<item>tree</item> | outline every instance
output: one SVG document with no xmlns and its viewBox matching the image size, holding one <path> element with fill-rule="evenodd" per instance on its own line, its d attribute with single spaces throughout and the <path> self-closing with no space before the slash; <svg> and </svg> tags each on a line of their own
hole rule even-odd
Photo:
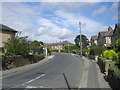
<svg viewBox="0 0 120 90">
<path fill-rule="evenodd" d="M 11 36 L 10 40 L 9 38 L 7 42 L 4 42 L 4 47 L 7 51 L 6 52 L 7 55 L 13 56 L 18 55 L 22 55 L 23 56 L 28 55 L 29 51 L 30 51 L 29 48 L 29 44 L 27 40 L 27 37 L 20 37 L 18 35 L 12 36 Z"/>
<path fill-rule="evenodd" d="M 34 53 L 37 52 L 40 54 L 44 53 L 43 52 L 43 45 L 44 45 L 42 41 L 39 41 L 35 40 L 33 41 L 29 41 L 30 46 L 31 50 L 33 50 Z"/>
<path fill-rule="evenodd" d="M 35 47 L 43 47 L 43 45 L 44 45 L 42 41 L 41 41 L 33 40 L 35 41 L 30 41 L 30 45 L 32 48 Z"/>
<path fill-rule="evenodd" d="M 89 44 L 88 38 L 84 35 L 82 35 L 82 46 L 83 48 L 87 48 L 87 47 Z M 74 39 L 76 46 L 81 46 L 79 45 L 80 39 L 80 35 L 76 36 L 75 41 Z"/>
</svg>

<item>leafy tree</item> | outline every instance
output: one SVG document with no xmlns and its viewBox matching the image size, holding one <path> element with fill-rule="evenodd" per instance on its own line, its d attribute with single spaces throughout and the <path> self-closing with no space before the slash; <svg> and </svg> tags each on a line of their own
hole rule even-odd
<svg viewBox="0 0 120 90">
<path fill-rule="evenodd" d="M 4 42 L 4 46 L 7 51 L 6 52 L 7 55 L 11 55 L 12 56 L 16 55 L 20 55 L 24 56 L 28 54 L 30 50 L 29 49 L 29 44 L 27 40 L 27 37 L 20 37 L 18 35 L 14 36 L 11 36 L 10 40 L 9 38 L 7 42 Z"/>
<path fill-rule="evenodd" d="M 87 48 L 87 47 L 89 44 L 88 38 L 84 35 L 82 35 L 82 46 L 83 48 Z M 74 39 L 76 46 L 81 46 L 79 45 L 80 41 L 80 35 L 76 36 L 75 41 Z"/>
<path fill-rule="evenodd" d="M 33 41 L 29 41 L 30 45 L 32 48 L 37 47 L 43 47 L 43 45 L 44 45 L 42 41 L 39 41 L 35 40 Z"/>
<path fill-rule="evenodd" d="M 35 55 L 35 52 L 39 52 L 37 53 L 41 54 L 43 53 L 43 45 L 44 45 L 42 41 L 39 41 L 35 40 L 33 41 L 29 41 L 30 47 L 32 49 Z"/>
</svg>

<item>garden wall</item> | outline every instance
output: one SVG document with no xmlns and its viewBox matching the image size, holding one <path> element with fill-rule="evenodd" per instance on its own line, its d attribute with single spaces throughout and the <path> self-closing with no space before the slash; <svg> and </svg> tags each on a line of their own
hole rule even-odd
<svg viewBox="0 0 120 90">
<path fill-rule="evenodd" d="M 2 60 L 2 70 L 10 69 L 13 68 L 26 65 L 29 64 L 35 63 L 43 59 L 44 59 L 44 55 L 37 55 L 39 56 L 33 55 L 29 55 L 24 57 L 22 56 L 11 56 L 3 57 Z"/>
</svg>

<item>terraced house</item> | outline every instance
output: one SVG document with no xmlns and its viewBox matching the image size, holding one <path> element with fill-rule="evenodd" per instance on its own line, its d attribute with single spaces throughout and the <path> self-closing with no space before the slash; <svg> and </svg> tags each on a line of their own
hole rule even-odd
<svg viewBox="0 0 120 90">
<path fill-rule="evenodd" d="M 115 24 L 115 28 L 114 29 L 110 26 L 108 27 L 108 31 L 103 31 L 98 33 L 98 36 L 92 36 L 91 39 L 91 44 L 94 43 L 99 46 L 103 46 L 112 47 L 114 48 L 116 45 L 116 41 L 119 37 L 120 39 L 120 24 Z"/>
<path fill-rule="evenodd" d="M 16 35 L 14 34 L 18 32 L 17 31 L 5 25 L 1 24 L 0 25 L 0 52 L 4 51 L 3 50 L 4 44 L 4 42 L 8 42 L 7 41 L 11 36 Z"/>
<path fill-rule="evenodd" d="M 48 48 L 51 48 L 53 50 L 63 50 L 64 48 L 64 46 L 73 45 L 73 44 L 67 41 L 62 41 L 64 42 L 57 42 L 51 43 L 47 43 L 44 45 Z"/>
<path fill-rule="evenodd" d="M 116 41 L 119 37 L 120 39 L 120 23 L 118 24 L 117 25 L 116 23 L 115 28 L 113 32 L 112 39 L 112 47 L 115 47 L 116 45 Z"/>
</svg>

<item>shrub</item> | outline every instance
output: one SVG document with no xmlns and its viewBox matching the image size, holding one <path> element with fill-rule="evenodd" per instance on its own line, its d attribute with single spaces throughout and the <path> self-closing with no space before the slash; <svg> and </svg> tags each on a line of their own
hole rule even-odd
<svg viewBox="0 0 120 90">
<path fill-rule="evenodd" d="M 89 52 L 91 51 L 88 49 L 83 49 L 82 52 L 83 55 L 85 55 Z"/>
<path fill-rule="evenodd" d="M 38 56 L 40 54 L 38 52 L 34 52 L 36 53 L 34 54 Z"/>
<path fill-rule="evenodd" d="M 6 55 L 14 56 L 17 55 L 22 55 L 23 56 L 28 55 L 29 51 L 30 51 L 29 46 L 29 44 L 27 40 L 27 37 L 20 37 L 16 35 L 17 36 L 13 36 L 9 39 L 8 40 L 7 42 L 4 42 L 4 48 L 7 50 Z"/>
<path fill-rule="evenodd" d="M 113 72 L 108 75 L 112 74 L 115 78 L 119 78 L 120 80 L 120 69 L 116 66 L 112 65 L 114 66 L 110 66 L 109 71 L 111 71 Z"/>
<path fill-rule="evenodd" d="M 5 53 L 0 53 L 0 56 L 5 56 Z"/>
<path fill-rule="evenodd" d="M 104 51 L 108 48 L 105 47 L 97 46 L 90 49 L 90 55 L 96 55 L 100 56 L 103 52 Z"/>
<path fill-rule="evenodd" d="M 52 50 L 52 52 L 59 52 L 59 50 Z"/>
<path fill-rule="evenodd" d="M 61 52 L 64 52 L 65 53 L 69 51 L 65 50 L 61 50 Z"/>
<path fill-rule="evenodd" d="M 110 50 L 108 54 L 108 58 L 111 60 L 113 60 L 113 61 L 118 59 L 118 56 L 116 52 L 112 50 Z"/>
<path fill-rule="evenodd" d="M 103 52 L 103 56 L 106 58 L 108 58 L 109 51 L 107 50 Z"/>
</svg>

